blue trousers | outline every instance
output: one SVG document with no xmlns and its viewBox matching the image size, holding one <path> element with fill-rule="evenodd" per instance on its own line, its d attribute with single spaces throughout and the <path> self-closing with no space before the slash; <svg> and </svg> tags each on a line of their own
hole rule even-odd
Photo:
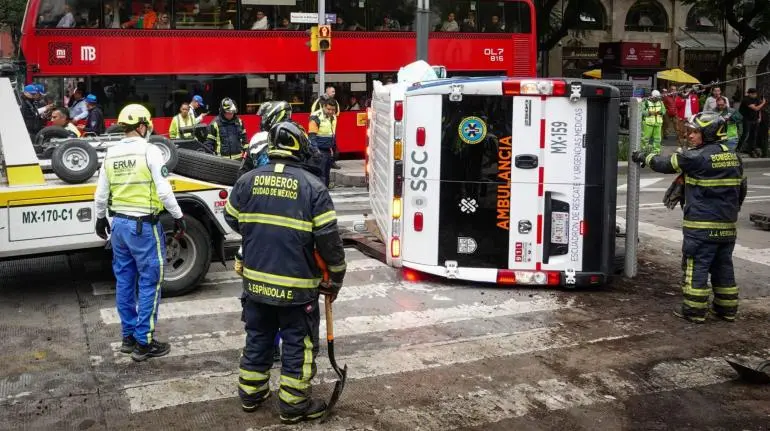
<svg viewBox="0 0 770 431">
<path fill-rule="evenodd" d="M 112 266 L 116 280 L 116 300 L 118 313 L 121 319 L 123 337 L 133 336 L 138 343 L 145 345 L 151 343 L 158 315 L 158 307 L 161 296 L 161 287 L 166 250 L 164 232 L 160 224 L 143 223 L 141 233 L 137 232 L 137 222 L 121 218 L 113 217 L 111 241 L 113 256 Z"/>
<path fill-rule="evenodd" d="M 328 187 L 330 183 L 330 175 L 332 166 L 334 161 L 333 156 L 333 150 L 330 148 L 319 149 L 321 155 L 320 159 L 321 167 L 323 173 L 321 179 L 326 186 Z"/>
</svg>

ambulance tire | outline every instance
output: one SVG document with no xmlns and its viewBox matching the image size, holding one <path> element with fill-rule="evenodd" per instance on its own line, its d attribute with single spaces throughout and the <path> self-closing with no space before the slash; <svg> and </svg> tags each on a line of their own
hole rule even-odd
<svg viewBox="0 0 770 431">
<path fill-rule="evenodd" d="M 47 126 L 42 129 L 36 134 L 36 138 L 34 144 L 40 146 L 46 142 L 51 139 L 56 139 L 73 138 L 77 136 L 71 131 L 59 126 Z"/>
<path fill-rule="evenodd" d="M 178 149 L 178 162 L 174 171 L 179 174 L 192 178 L 224 185 L 233 186 L 238 178 L 238 172 L 242 162 L 237 160 L 224 159 L 217 156 L 193 150 L 185 149 Z"/>
<path fill-rule="evenodd" d="M 116 123 L 115 123 L 106 128 L 105 133 L 106 134 L 122 134 L 124 133 L 121 126 Z"/>
<path fill-rule="evenodd" d="M 180 296 L 195 290 L 208 272 L 212 256 L 212 241 L 208 230 L 200 221 L 190 215 L 185 216 L 187 228 L 184 236 L 179 240 L 173 239 L 174 222 L 171 214 L 165 213 L 161 215 L 160 222 L 165 233 L 166 241 L 166 260 L 164 264 L 164 279 L 161 293 L 162 297 L 169 297 Z"/>
<path fill-rule="evenodd" d="M 75 139 L 65 141 L 58 145 L 51 156 L 51 164 L 54 172 L 62 181 L 72 184 L 80 184 L 92 178 L 99 168 L 99 161 L 96 149 L 88 142 Z"/>
<path fill-rule="evenodd" d="M 174 144 L 167 138 L 163 136 L 151 136 L 148 141 L 159 148 L 163 154 L 166 167 L 171 173 L 175 169 L 178 163 L 178 153 L 177 146 Z"/>
</svg>

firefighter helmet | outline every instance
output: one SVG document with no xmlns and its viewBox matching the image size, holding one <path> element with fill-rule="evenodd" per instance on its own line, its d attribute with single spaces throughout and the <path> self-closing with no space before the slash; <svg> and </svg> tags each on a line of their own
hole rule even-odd
<svg viewBox="0 0 770 431">
<path fill-rule="evenodd" d="M 279 101 L 275 102 L 270 102 L 269 108 L 268 106 L 261 115 L 261 131 L 270 131 L 274 125 L 282 121 L 287 121 L 291 119 L 292 111 L 291 105 L 285 101 Z"/>
<path fill-rule="evenodd" d="M 687 128 L 698 131 L 702 134 L 703 143 L 712 143 L 722 140 L 726 135 L 726 131 L 725 129 L 726 123 L 723 117 L 717 113 L 708 111 L 697 114 L 691 117 L 687 124 Z"/>
<path fill-rule="evenodd" d="M 311 154 L 311 145 L 308 137 L 302 128 L 292 121 L 283 121 L 276 124 L 270 129 L 269 136 L 269 157 L 288 157 L 292 156 L 302 161 L 306 160 Z"/>
</svg>

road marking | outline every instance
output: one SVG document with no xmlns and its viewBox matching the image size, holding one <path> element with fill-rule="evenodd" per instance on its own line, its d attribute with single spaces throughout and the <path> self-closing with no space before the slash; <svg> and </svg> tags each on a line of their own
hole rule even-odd
<svg viewBox="0 0 770 431">
<path fill-rule="evenodd" d="M 346 257 L 347 273 L 363 271 L 375 270 L 383 268 L 389 268 L 389 266 L 377 260 L 367 256 L 354 249 L 346 249 Z M 242 278 L 233 271 L 208 272 L 199 286 L 202 287 L 241 282 Z M 92 283 L 93 296 L 115 295 L 115 281 L 98 281 Z"/>
<path fill-rule="evenodd" d="M 334 189 L 330 191 L 330 195 L 333 199 L 336 196 L 353 196 L 364 195 L 368 196 L 368 192 L 364 187 L 359 189 L 349 190 L 338 190 Z"/>
<path fill-rule="evenodd" d="M 430 343 L 405 345 L 398 348 L 364 351 L 338 358 L 338 363 L 349 365 L 348 380 L 355 380 L 418 371 L 494 358 L 506 357 L 534 352 L 615 341 L 635 336 L 651 334 L 659 331 L 649 330 L 647 325 L 640 322 L 629 324 L 628 318 L 595 322 L 598 327 L 593 332 L 562 326 L 541 328 L 515 333 L 502 333 Z M 131 412 L 136 413 L 197 402 L 204 402 L 237 396 L 235 372 L 205 373 L 179 378 L 128 385 L 123 388 L 129 401 Z M 319 372 L 316 377 L 315 382 L 334 382 L 336 377 L 326 357 L 319 355 L 317 362 Z M 588 332 L 593 336 L 602 335 L 595 338 L 584 338 Z M 271 372 L 276 375 L 278 369 Z"/>
<path fill-rule="evenodd" d="M 655 178 L 641 178 L 640 181 L 640 189 L 645 189 L 645 188 L 665 179 L 665 177 L 659 177 Z M 617 187 L 618 191 L 623 191 L 627 190 L 628 185 L 626 184 L 622 184 Z"/>
<path fill-rule="evenodd" d="M 518 301 L 513 299 L 494 305 L 469 305 L 465 304 L 446 308 L 433 308 L 420 311 L 411 310 L 397 312 L 385 315 L 365 315 L 351 316 L 334 322 L 336 337 L 351 336 L 431 326 L 471 320 L 482 318 L 489 319 L 536 312 L 561 310 L 573 307 L 574 300 L 559 301 L 549 297 L 537 298 L 527 301 Z M 171 340 L 175 341 L 169 354 L 165 358 L 191 355 L 199 353 L 241 349 L 244 341 L 244 332 L 220 331 L 215 333 L 185 335 Z M 128 362 L 128 358 L 117 354 L 120 342 L 112 342 L 111 347 L 117 362 Z M 182 302 L 183 306 L 176 308 L 180 316 L 192 312 L 200 312 L 200 310 L 190 310 L 194 305 L 183 305 L 187 302 Z M 111 323 L 116 319 L 107 313 L 112 309 L 102 309 L 102 318 L 109 317 Z M 170 313 L 160 308 L 159 319 Z M 325 319 L 321 319 L 320 328 L 325 327 Z M 213 310 L 210 314 L 219 314 L 219 311 Z M 241 312 L 240 306 L 237 310 L 228 312 Z"/>
<path fill-rule="evenodd" d="M 665 240 L 672 243 L 681 244 L 682 240 L 682 231 L 677 229 L 673 229 L 644 222 L 639 222 L 639 226 L 638 230 L 642 234 L 656 238 Z M 733 253 L 733 257 L 748 261 L 754 263 L 770 266 L 770 248 L 760 249 L 751 248 L 736 244 Z M 617 216 L 617 223 L 625 227 L 625 219 Z"/>
<path fill-rule="evenodd" d="M 165 320 L 213 315 L 225 313 L 240 313 L 242 309 L 240 297 L 220 297 L 216 298 L 176 301 L 161 301 L 158 313 L 158 320 Z M 390 282 L 345 286 L 340 292 L 335 303 L 354 301 L 371 298 L 383 298 L 388 296 L 391 291 L 405 291 L 415 293 L 430 293 L 453 290 L 454 288 L 440 285 L 423 283 L 413 283 L 405 281 Z M 104 324 L 116 324 L 120 323 L 119 315 L 114 307 L 99 309 Z"/>
</svg>

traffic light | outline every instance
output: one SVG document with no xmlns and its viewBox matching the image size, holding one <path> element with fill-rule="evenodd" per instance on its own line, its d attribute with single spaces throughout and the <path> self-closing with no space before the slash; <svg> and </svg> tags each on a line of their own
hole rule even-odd
<svg viewBox="0 0 770 431">
<path fill-rule="evenodd" d="M 306 42 L 306 45 L 310 47 L 311 52 L 317 52 L 319 49 L 319 30 L 318 26 L 312 26 L 307 32 L 310 36 L 310 41 Z"/>
<path fill-rule="evenodd" d="M 330 25 L 319 25 L 318 28 L 318 36 L 317 34 L 318 42 L 317 49 L 321 51 L 327 51 L 331 50 L 331 35 L 332 31 Z"/>
</svg>

